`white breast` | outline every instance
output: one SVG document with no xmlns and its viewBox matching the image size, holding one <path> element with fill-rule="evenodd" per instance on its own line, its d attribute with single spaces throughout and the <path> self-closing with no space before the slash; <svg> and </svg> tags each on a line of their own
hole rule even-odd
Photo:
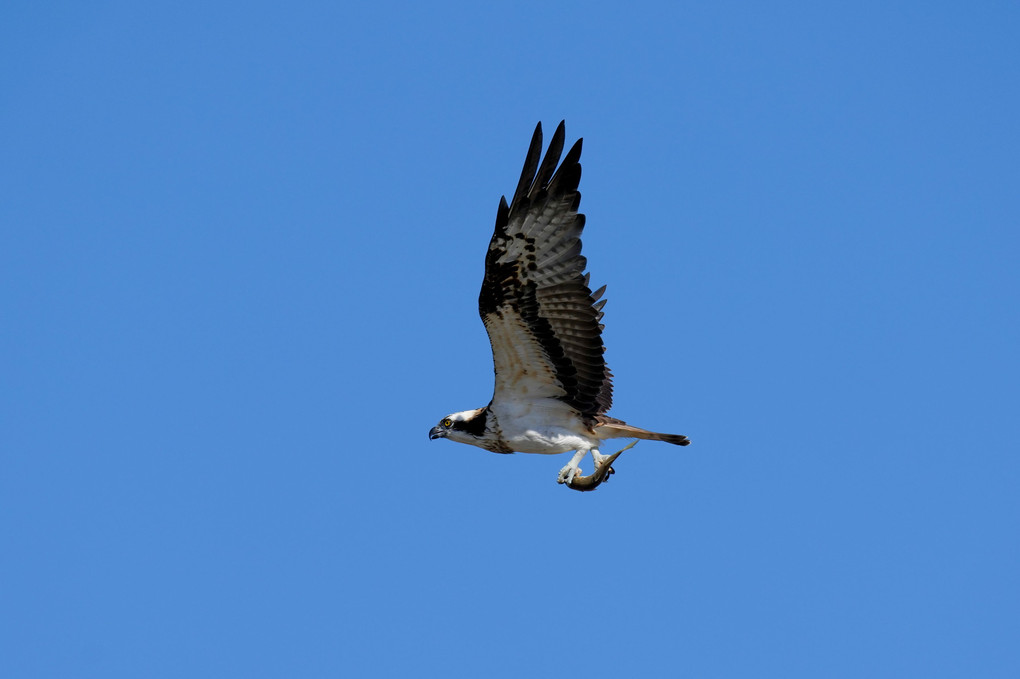
<svg viewBox="0 0 1020 679">
<path fill-rule="evenodd" d="M 502 438 L 511 449 L 517 452 L 541 454 L 556 454 L 574 450 L 587 450 L 598 446 L 598 439 L 588 433 L 577 413 L 567 405 L 555 399 L 541 399 L 534 401 L 503 403 L 492 402 L 491 408 L 496 417 Z"/>
</svg>

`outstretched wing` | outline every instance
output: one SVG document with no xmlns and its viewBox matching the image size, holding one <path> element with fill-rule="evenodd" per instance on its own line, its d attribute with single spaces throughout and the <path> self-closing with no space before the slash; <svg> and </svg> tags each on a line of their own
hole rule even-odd
<svg viewBox="0 0 1020 679">
<path fill-rule="evenodd" d="M 593 294 L 589 288 L 580 238 L 585 223 L 584 214 L 578 214 L 581 140 L 577 141 L 557 168 L 564 142 L 564 122 L 559 123 L 543 160 L 539 163 L 542 145 L 541 123 L 536 128 L 517 189 L 509 206 L 503 196 L 498 209 L 494 232 L 486 257 L 485 274 L 479 297 L 479 311 L 492 345 L 495 375 L 494 402 L 557 398 L 585 415 L 598 415 L 610 409 L 612 398 L 611 374 L 604 360 L 601 326 L 604 286 Z"/>
</svg>

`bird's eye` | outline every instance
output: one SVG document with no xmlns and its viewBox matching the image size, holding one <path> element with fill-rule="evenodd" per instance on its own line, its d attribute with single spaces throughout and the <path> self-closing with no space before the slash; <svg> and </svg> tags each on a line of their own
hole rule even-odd
<svg viewBox="0 0 1020 679">
<path fill-rule="evenodd" d="M 452 420 L 448 418 L 447 418 L 443 420 L 442 419 L 441 425 L 447 428 L 452 426 Z"/>
</svg>

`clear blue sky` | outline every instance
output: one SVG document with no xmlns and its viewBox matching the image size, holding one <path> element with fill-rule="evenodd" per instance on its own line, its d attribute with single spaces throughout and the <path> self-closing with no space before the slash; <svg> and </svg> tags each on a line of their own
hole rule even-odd
<svg viewBox="0 0 1020 679">
<path fill-rule="evenodd" d="M 1020 360 L 1020 11 L 1014 3 L 513 2 L 409 3 L 30 2 L 6 3 L 0 33 L 0 669 L 2 677 L 901 677 L 1020 677 Z M 442 414 L 487 404 L 492 389 L 489 348 L 475 303 L 499 195 L 513 191 L 534 125 L 566 118 L 568 142 L 583 135 L 585 246 L 594 285 L 608 284 L 605 337 L 617 384 L 614 414 L 642 426 L 690 435 L 688 449 L 645 441 L 619 459 L 613 482 L 587 495 L 554 483 L 566 457 L 500 456 L 426 436 Z"/>
</svg>

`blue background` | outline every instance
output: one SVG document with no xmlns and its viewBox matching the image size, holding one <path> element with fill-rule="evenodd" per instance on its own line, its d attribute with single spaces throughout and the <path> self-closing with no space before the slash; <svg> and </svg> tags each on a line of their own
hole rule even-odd
<svg viewBox="0 0 1020 679">
<path fill-rule="evenodd" d="M 890 677 L 1020 677 L 1020 456 L 1018 452 L 1020 11 L 1014 3 L 517 2 L 513 3 L 43 3 L 7 2 L 0 31 L 0 673 L 5 677 L 665 676 Z M 492 385 L 490 350 L 474 306 L 499 195 L 513 192 L 535 122 L 549 132 L 564 117 L 569 143 L 583 135 L 585 242 L 594 287 L 608 282 L 606 355 L 617 377 L 614 414 L 640 426 L 690 435 L 688 449 L 645 441 L 619 459 L 615 479 L 592 494 L 573 493 L 553 482 L 566 457 L 502 456 L 426 437 L 441 415 L 487 404 Z"/>
</svg>

